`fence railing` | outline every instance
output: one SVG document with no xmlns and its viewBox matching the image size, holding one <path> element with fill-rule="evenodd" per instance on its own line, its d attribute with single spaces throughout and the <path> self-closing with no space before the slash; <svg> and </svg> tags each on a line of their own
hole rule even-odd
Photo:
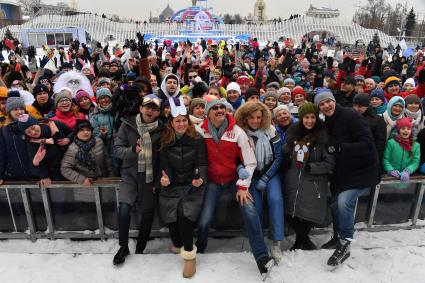
<svg viewBox="0 0 425 283">
<path fill-rule="evenodd" d="M 104 239 L 118 237 L 117 228 L 118 195 L 120 179 L 114 178 L 97 180 L 92 187 L 85 187 L 67 182 L 55 182 L 47 188 L 40 188 L 38 183 L 7 182 L 0 187 L 0 239 L 29 239 L 33 241 L 37 239 L 80 238 Z M 425 178 L 421 176 L 413 176 L 404 188 L 390 188 L 402 184 L 397 180 L 386 177 L 367 195 L 360 198 L 356 211 L 356 220 L 367 224 L 364 229 L 372 231 L 376 230 L 397 229 L 410 229 L 416 227 L 418 218 L 425 217 L 424 195 L 425 187 Z M 211 235 L 240 235 L 243 228 L 243 222 L 239 216 L 238 208 L 233 196 L 229 195 L 221 199 L 217 212 Z M 166 236 L 166 230 L 157 218 L 153 230 L 153 236 Z M 137 206 L 135 204 L 132 219 L 132 230 L 129 236 L 136 236 L 138 219 Z M 388 196 L 392 195 L 391 199 L 388 203 Z M 408 226 L 404 223 L 409 220 Z"/>
</svg>

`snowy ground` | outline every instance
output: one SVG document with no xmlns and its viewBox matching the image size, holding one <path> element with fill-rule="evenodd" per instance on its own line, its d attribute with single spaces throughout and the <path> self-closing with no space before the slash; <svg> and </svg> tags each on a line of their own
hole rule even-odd
<svg viewBox="0 0 425 283">
<path fill-rule="evenodd" d="M 168 253 L 170 242 L 168 238 L 150 241 L 146 255 L 130 255 L 123 267 L 115 268 L 112 264 L 112 258 L 117 249 L 117 240 L 97 241 L 39 240 L 35 243 L 25 240 L 14 240 L 0 241 L 0 283 L 19 282 L 56 282 L 64 283 L 73 282 L 83 283 L 88 282 L 184 282 L 262 282 L 253 258 L 249 251 L 249 246 L 246 238 L 220 239 L 211 239 L 207 254 L 199 255 L 197 259 L 197 273 L 192 280 L 184 280 L 181 275 L 183 262 L 180 256 Z M 326 261 L 332 251 L 324 250 L 291 252 L 286 250 L 293 242 L 293 238 L 289 237 L 283 242 L 284 257 L 279 266 L 274 268 L 269 281 L 282 283 L 299 282 L 336 282 L 340 283 L 349 282 L 386 282 L 425 282 L 425 228 L 420 229 L 380 232 L 358 232 L 352 247 L 352 257 L 340 268 L 332 272 L 326 269 Z M 319 246 L 330 237 L 326 235 L 318 235 L 311 238 Z M 130 246 L 131 252 L 135 251 L 133 241 Z"/>
</svg>

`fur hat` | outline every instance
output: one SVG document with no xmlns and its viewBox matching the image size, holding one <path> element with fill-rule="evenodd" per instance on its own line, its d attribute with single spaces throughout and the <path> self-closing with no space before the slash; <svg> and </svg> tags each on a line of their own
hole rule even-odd
<svg viewBox="0 0 425 283">
<path fill-rule="evenodd" d="M 205 108 L 206 104 L 206 101 L 201 98 L 193 98 L 190 103 L 189 109 L 189 113 L 191 113 L 192 114 L 195 107 L 197 107 L 199 105 L 203 105 Z"/>
<path fill-rule="evenodd" d="M 319 110 L 317 106 L 310 102 L 307 102 L 303 104 L 298 108 L 298 112 L 299 120 L 302 120 L 304 116 L 311 113 L 317 116 L 319 115 Z"/>
<path fill-rule="evenodd" d="M 397 131 L 398 131 L 403 127 L 407 127 L 411 129 L 412 129 L 413 125 L 412 118 L 408 117 L 404 117 L 402 118 L 397 120 L 396 123 Z"/>
<path fill-rule="evenodd" d="M 39 123 L 38 122 L 35 118 L 27 114 L 23 114 L 19 116 L 17 124 L 18 128 L 23 132 L 28 128 Z"/>
<path fill-rule="evenodd" d="M 325 91 L 317 94 L 316 95 L 314 98 L 314 103 L 317 107 L 323 100 L 329 99 L 334 101 L 335 103 L 336 101 L 334 95 L 330 92 Z"/>
<path fill-rule="evenodd" d="M 6 102 L 6 113 L 9 114 L 13 110 L 19 108 L 25 109 L 25 103 L 23 98 L 19 97 L 9 97 Z"/>
</svg>

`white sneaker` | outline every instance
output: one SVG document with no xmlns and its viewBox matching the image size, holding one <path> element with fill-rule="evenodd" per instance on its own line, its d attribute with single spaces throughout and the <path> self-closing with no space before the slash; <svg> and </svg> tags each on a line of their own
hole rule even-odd
<svg viewBox="0 0 425 283">
<path fill-rule="evenodd" d="M 276 263 L 279 263 L 282 258 L 281 243 L 281 241 L 273 241 L 273 245 L 271 249 L 271 255 L 273 259 L 274 259 Z"/>
</svg>

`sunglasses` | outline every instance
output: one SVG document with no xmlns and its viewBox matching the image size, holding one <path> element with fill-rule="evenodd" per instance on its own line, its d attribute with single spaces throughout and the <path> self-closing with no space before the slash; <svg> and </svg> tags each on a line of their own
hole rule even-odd
<svg viewBox="0 0 425 283">
<path fill-rule="evenodd" d="M 161 104 L 161 99 L 157 98 L 155 98 L 145 97 L 143 100 L 143 105 L 154 104 L 157 106 Z"/>
<path fill-rule="evenodd" d="M 214 106 L 210 109 L 214 111 L 220 110 L 223 110 L 227 108 L 223 105 L 216 105 L 218 106 Z"/>
<path fill-rule="evenodd" d="M 194 79 L 198 76 L 191 76 L 187 77 L 190 79 Z"/>
</svg>

